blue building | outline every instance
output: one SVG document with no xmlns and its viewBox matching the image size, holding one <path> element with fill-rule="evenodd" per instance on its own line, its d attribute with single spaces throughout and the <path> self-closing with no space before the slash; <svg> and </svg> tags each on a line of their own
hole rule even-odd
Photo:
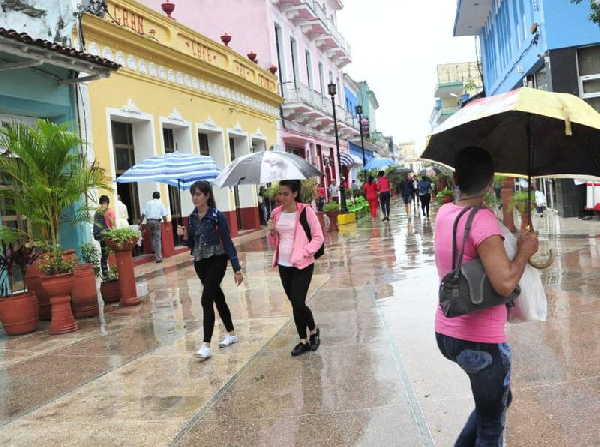
<svg viewBox="0 0 600 447">
<path fill-rule="evenodd" d="M 545 90 L 577 95 L 589 102 L 596 110 L 600 111 L 600 26 L 590 21 L 590 4 L 587 0 L 579 4 L 574 4 L 567 0 L 458 0 L 454 31 L 454 36 L 473 36 L 478 39 L 485 95 L 490 96 L 506 92 L 524 85 Z M 585 191 L 569 180 L 549 182 L 550 189 L 548 193 L 556 208 L 563 217 L 580 216 L 585 206 Z"/>
</svg>

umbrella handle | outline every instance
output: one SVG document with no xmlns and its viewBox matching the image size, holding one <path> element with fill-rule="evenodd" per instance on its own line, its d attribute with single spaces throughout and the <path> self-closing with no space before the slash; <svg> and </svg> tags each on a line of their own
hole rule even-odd
<svg viewBox="0 0 600 447">
<path fill-rule="evenodd" d="M 549 252 L 548 259 L 544 262 L 536 262 L 530 259 L 529 261 L 529 265 L 539 270 L 541 270 L 545 269 L 549 267 L 553 264 L 555 257 L 554 253 L 552 249 L 550 249 Z"/>
</svg>

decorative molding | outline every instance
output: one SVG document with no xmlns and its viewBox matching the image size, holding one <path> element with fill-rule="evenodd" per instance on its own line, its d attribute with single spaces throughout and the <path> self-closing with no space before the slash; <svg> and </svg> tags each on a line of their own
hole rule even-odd
<svg viewBox="0 0 600 447">
<path fill-rule="evenodd" d="M 175 108 L 174 108 L 172 112 L 168 117 L 169 120 L 172 121 L 180 122 L 184 124 L 187 124 L 187 122 L 183 117 L 179 111 Z"/>
<path fill-rule="evenodd" d="M 120 110 L 121 111 L 125 113 L 140 115 L 142 114 L 142 112 L 140 108 L 134 103 L 133 99 L 130 98 L 127 103 L 127 104 L 121 107 Z"/>
</svg>

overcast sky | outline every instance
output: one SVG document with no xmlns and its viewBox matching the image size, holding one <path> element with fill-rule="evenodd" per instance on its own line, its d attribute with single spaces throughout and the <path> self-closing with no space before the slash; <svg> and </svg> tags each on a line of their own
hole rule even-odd
<svg viewBox="0 0 600 447">
<path fill-rule="evenodd" d="M 338 13 L 338 27 L 352 47 L 352 63 L 344 69 L 357 81 L 367 80 L 381 105 L 377 113 L 377 126 L 380 131 L 394 136 L 395 142 L 413 140 L 421 144 L 429 129 L 429 121 L 434 101 L 433 97 L 436 80 L 436 66 L 441 63 L 475 61 L 474 38 L 452 38 L 456 0 L 419 1 L 411 2 L 400 0 L 345 0 L 343 10 Z"/>
</svg>

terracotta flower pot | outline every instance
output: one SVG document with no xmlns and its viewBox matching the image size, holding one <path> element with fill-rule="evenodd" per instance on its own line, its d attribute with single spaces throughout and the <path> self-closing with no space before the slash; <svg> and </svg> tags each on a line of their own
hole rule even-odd
<svg viewBox="0 0 600 447">
<path fill-rule="evenodd" d="M 73 274 L 59 274 L 61 275 L 42 276 L 42 286 L 46 291 L 50 298 L 51 310 L 51 322 L 49 332 L 52 336 L 78 330 L 78 326 L 73 316 L 71 305 L 71 293 L 73 285 Z"/>
<path fill-rule="evenodd" d="M 51 314 L 49 297 L 41 283 L 42 273 L 38 266 L 38 260 L 27 268 L 25 278 L 25 283 L 28 291 L 34 293 L 37 298 L 39 320 L 49 321 L 51 317 Z"/>
<path fill-rule="evenodd" d="M 340 212 L 336 210 L 337 211 L 327 211 L 326 213 L 330 220 L 329 231 L 338 231 L 339 229 L 337 223 L 337 217 L 340 213 Z"/>
<path fill-rule="evenodd" d="M 132 255 L 132 249 L 135 241 L 131 241 L 131 242 L 119 245 L 115 244 L 109 244 L 115 252 L 117 260 L 117 266 L 119 274 L 120 300 L 121 306 L 135 306 L 140 304 L 141 302 L 137 295 L 134 267 Z"/>
<path fill-rule="evenodd" d="M 117 281 L 107 282 L 103 282 L 101 286 L 101 290 L 103 301 L 108 304 L 111 303 L 116 303 L 120 301 L 120 287 L 118 279 Z"/>
<path fill-rule="evenodd" d="M 84 318 L 97 316 L 99 312 L 96 287 L 96 278 L 94 266 L 90 264 L 81 264 L 74 267 L 72 298 L 72 309 L 75 318 Z"/>
<path fill-rule="evenodd" d="M 114 250 L 115 252 L 122 251 L 131 251 L 135 245 L 137 241 L 137 240 L 133 241 L 129 241 L 122 243 L 119 244 L 109 240 L 107 240 L 107 246 Z"/>
<path fill-rule="evenodd" d="M 39 312 L 37 299 L 34 292 L 30 291 L 13 295 L 9 297 L 0 298 L 0 321 L 2 322 L 5 332 L 9 335 L 20 335 L 29 333 L 37 330 L 39 321 Z"/>
</svg>

